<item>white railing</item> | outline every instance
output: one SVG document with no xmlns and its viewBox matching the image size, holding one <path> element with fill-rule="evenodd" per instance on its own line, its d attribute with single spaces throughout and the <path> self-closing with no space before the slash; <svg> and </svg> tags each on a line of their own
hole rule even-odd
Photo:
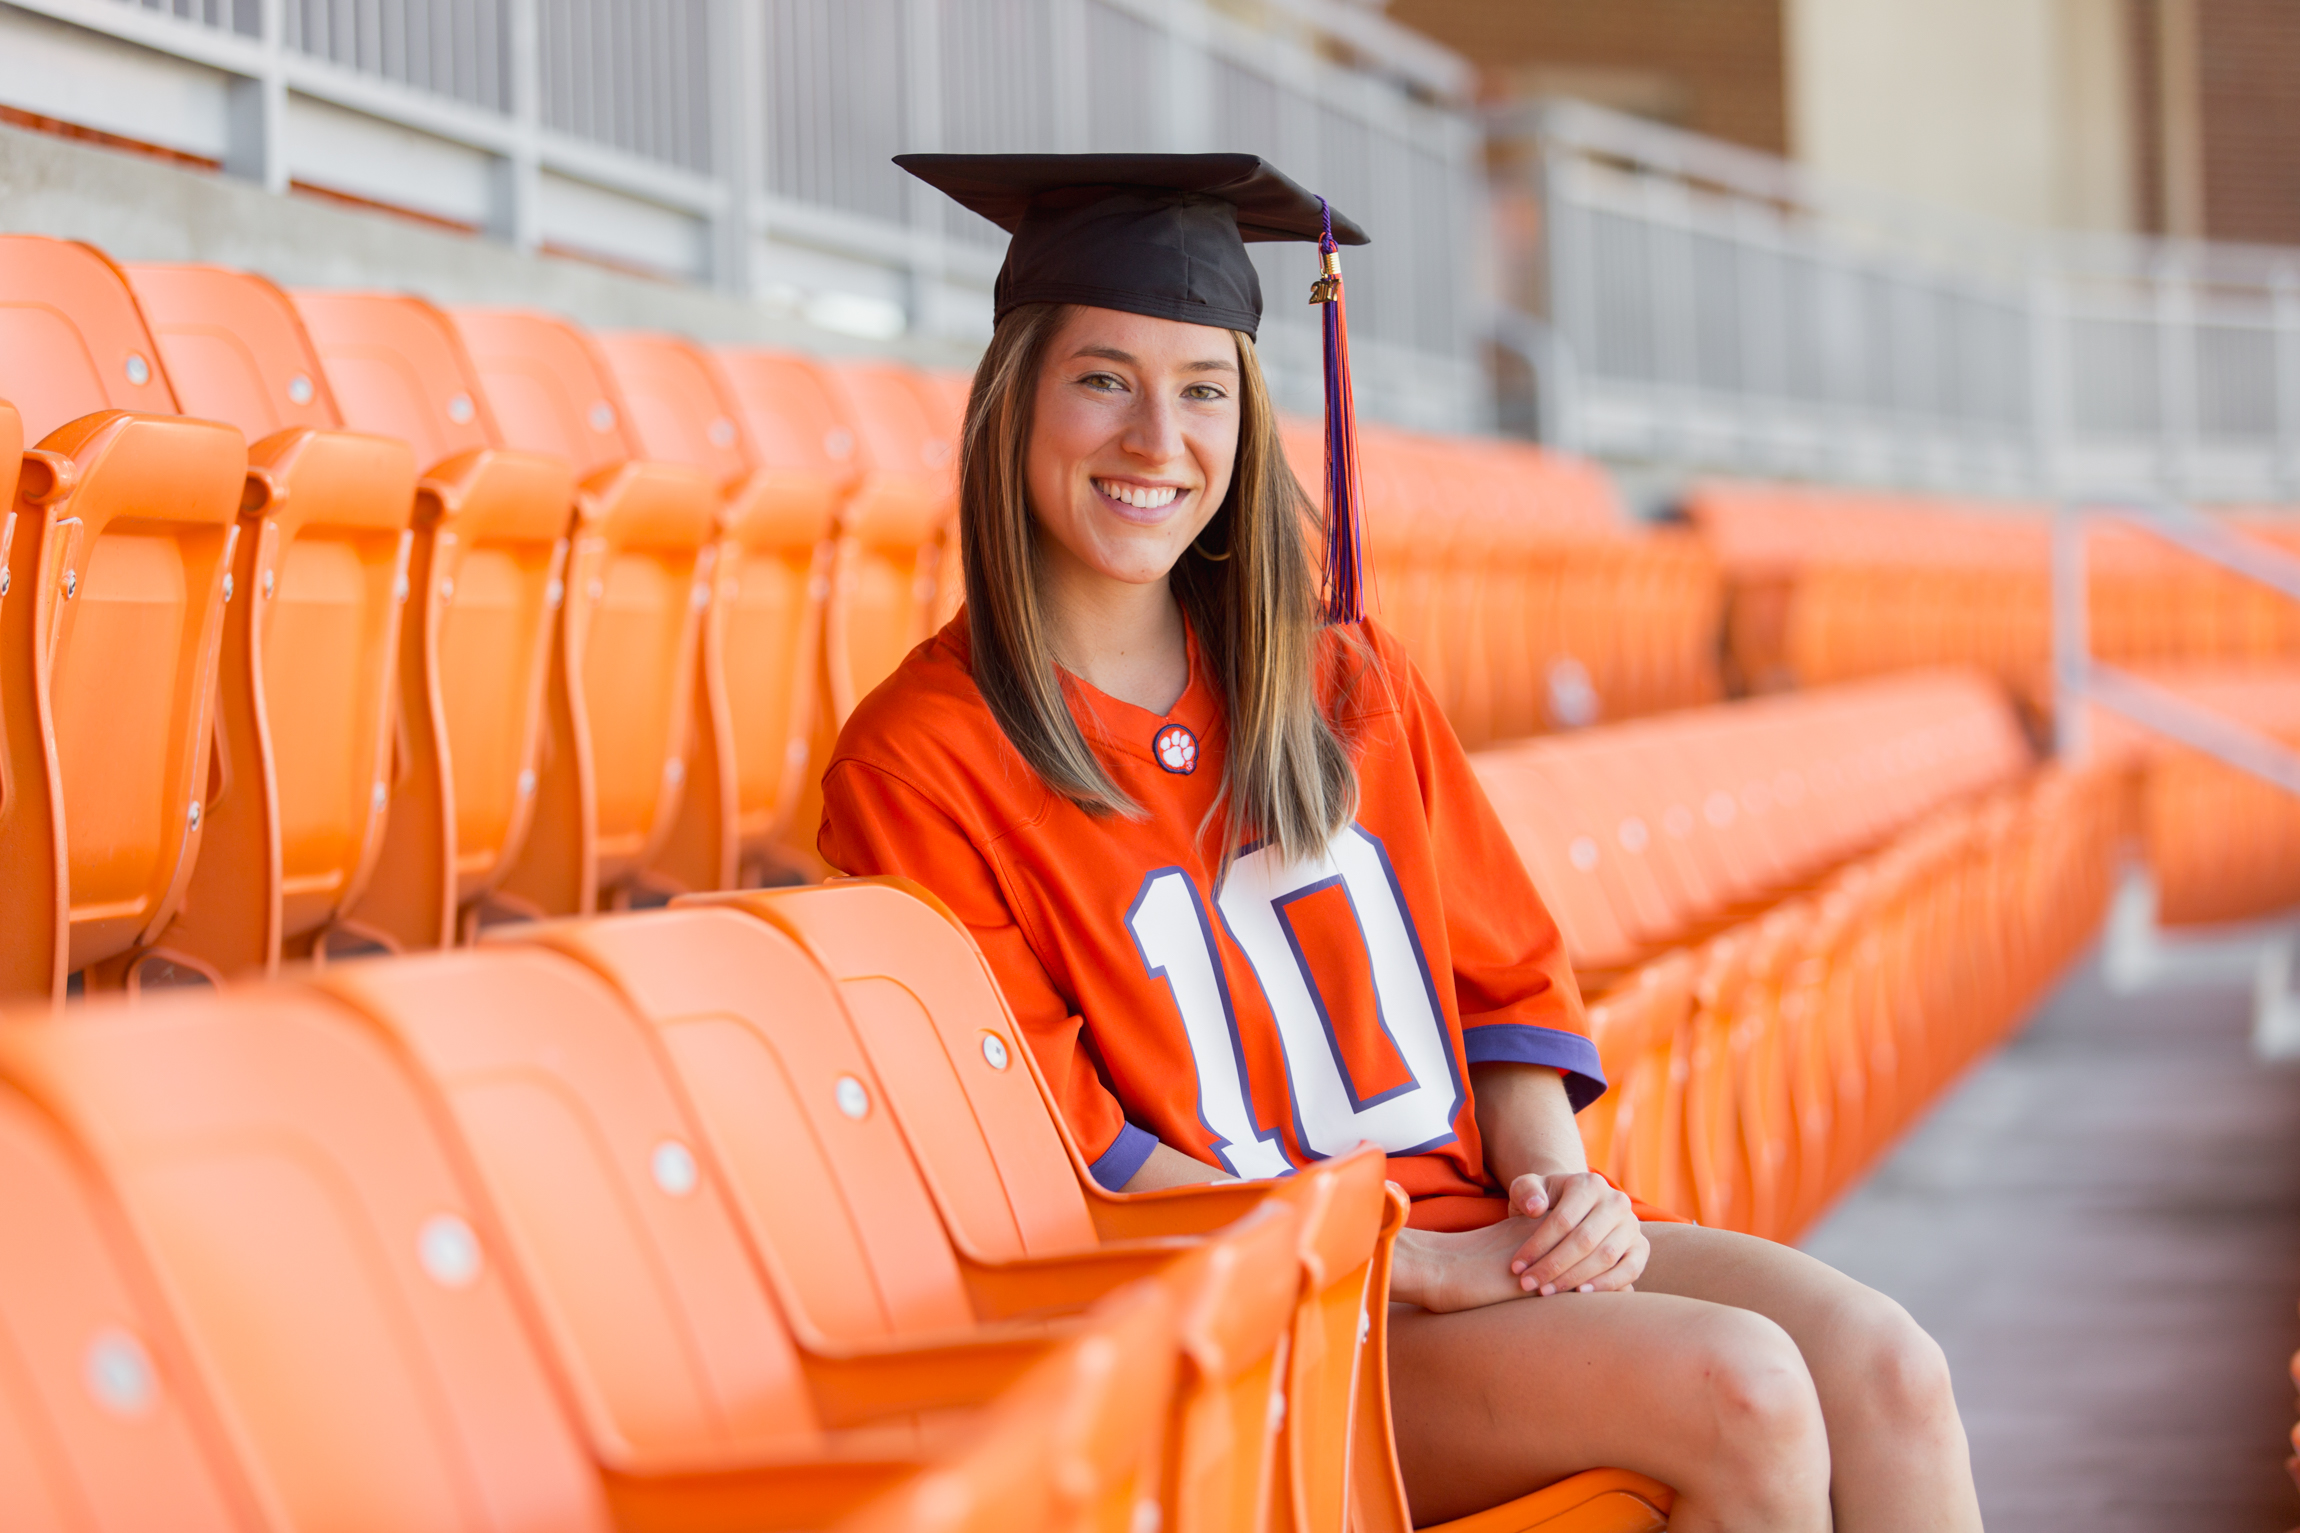
<svg viewBox="0 0 2300 1533">
<path fill-rule="evenodd" d="M 1531 363 L 1543 436 L 1601 454 L 1724 471 L 1995 493 L 2153 492 L 2192 500 L 2300 497 L 2300 250 L 2019 231 L 1820 184 L 1787 162 L 1574 103 L 1547 103 L 1494 124 L 1497 135 L 1531 145 L 1521 174 L 1496 189 L 1533 215 L 1502 224 L 1538 226 L 1538 237 L 1508 256 L 1538 317 L 1520 315 L 1502 336 Z"/>
<path fill-rule="evenodd" d="M 2057 510 L 2053 529 L 2051 582 L 2055 752 L 2064 759 L 2081 760 L 2090 752 L 2092 708 L 2098 707 L 2295 794 L 2300 794 L 2300 753 L 2282 741 L 2146 677 L 2099 660 L 2092 652 L 2089 609 L 2088 545 L 2094 528 L 2141 532 L 2207 564 L 2268 588 L 2288 600 L 2300 602 L 2300 559 L 2240 535 L 2190 507 L 2174 503 L 2088 501 L 2064 502 Z"/>
<path fill-rule="evenodd" d="M 1005 237 L 890 166 L 900 150 L 1246 150 L 1263 153 L 1361 219 L 1378 243 L 1349 257 L 1360 402 L 1373 415 L 1462 428 L 1484 423 L 1484 188 L 1478 124 L 1458 108 L 1470 81 L 1461 60 L 1351 0 L 902 0 L 0 0 L 0 54 L 39 55 L 38 69 L 0 68 L 0 103 L 189 152 L 278 192 L 298 185 L 393 205 L 532 249 L 560 249 L 794 306 L 839 329 L 966 336 L 988 334 L 988 291 Z M 1286 403 L 1315 407 L 1319 346 L 1306 295 L 1315 267 L 1306 250 L 1263 247 L 1267 359 Z"/>
</svg>

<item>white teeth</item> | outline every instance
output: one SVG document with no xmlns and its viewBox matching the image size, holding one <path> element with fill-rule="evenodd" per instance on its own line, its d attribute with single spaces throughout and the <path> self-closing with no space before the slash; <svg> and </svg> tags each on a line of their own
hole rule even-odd
<svg viewBox="0 0 2300 1533">
<path fill-rule="evenodd" d="M 1105 481 L 1095 481 L 1099 490 L 1112 498 L 1138 508 L 1151 509 L 1162 508 L 1172 503 L 1180 492 L 1177 487 L 1169 486 L 1153 487 L 1135 486 Z"/>
</svg>

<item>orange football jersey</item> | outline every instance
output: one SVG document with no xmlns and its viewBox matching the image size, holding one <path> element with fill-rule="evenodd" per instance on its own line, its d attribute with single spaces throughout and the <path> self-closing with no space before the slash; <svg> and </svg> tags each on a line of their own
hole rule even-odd
<svg viewBox="0 0 2300 1533">
<path fill-rule="evenodd" d="M 1066 678 L 1074 716 L 1117 785 L 1147 811 L 1142 819 L 1090 816 L 1046 787 L 1007 741 L 971 678 L 964 612 L 864 701 L 843 730 L 823 784 L 822 855 L 849 875 L 903 874 L 933 891 L 973 930 L 1100 1183 L 1122 1188 L 1159 1141 L 1242 1178 L 1277 1176 L 1371 1140 L 1390 1153 L 1390 1175 L 1415 1198 L 1492 1195 L 1469 1093 L 1471 1065 L 1519 1060 L 1558 1068 L 1577 1110 L 1605 1088 L 1560 936 L 1424 683 L 1396 640 L 1371 623 L 1359 627 L 1377 668 L 1328 631 L 1320 665 L 1328 708 L 1356 757 L 1361 798 L 1354 820 L 1317 860 L 1289 864 L 1270 846 L 1247 847 L 1222 874 L 1213 809 L 1225 759 L 1225 714 L 1193 642 L 1189 686 L 1168 713 L 1155 715 Z"/>
</svg>

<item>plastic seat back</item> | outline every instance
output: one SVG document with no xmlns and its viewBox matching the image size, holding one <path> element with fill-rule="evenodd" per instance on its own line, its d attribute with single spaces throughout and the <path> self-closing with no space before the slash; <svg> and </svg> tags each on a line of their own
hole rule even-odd
<svg viewBox="0 0 2300 1533">
<path fill-rule="evenodd" d="M 425 471 L 464 453 L 506 445 L 471 361 L 446 316 L 431 304 L 408 295 L 297 289 L 291 293 L 292 305 L 319 354 L 329 389 L 347 426 L 407 440 Z"/>
<path fill-rule="evenodd" d="M 1175 1295 L 1163 1280 L 1130 1285 L 1097 1307 L 1086 1329 L 1002 1395 L 973 1446 L 838 1525 L 840 1533 L 1126 1533 L 1162 1516 L 1157 1501 L 1161 1452 L 1176 1370 Z"/>
<path fill-rule="evenodd" d="M 0 1244 L 0 1525 L 27 1533 L 180 1528 L 193 1533 L 252 1530 L 263 1525 L 131 1236 L 98 1178 L 49 1117 L 16 1092 L 0 1086 L 0 1224 L 9 1234 Z"/>
<path fill-rule="evenodd" d="M 12 563 L 26 587 L 9 607 L 0 652 L 12 808 L 0 830 L 0 928 L 10 932 L 0 989 L 56 993 L 67 973 L 125 952 L 160 929 L 178 906 L 196 853 L 203 803 L 211 794 L 210 740 L 224 593 L 247 464 L 245 442 L 227 425 L 180 419 L 155 346 L 119 269 L 92 247 L 35 236 L 0 236 L 0 393 L 18 408 L 26 435 L 73 466 L 24 475 L 17 488 Z"/>
<path fill-rule="evenodd" d="M 548 946 L 587 965 L 616 987 L 652 1029 L 675 1073 L 714 1163 L 724 1171 L 728 1192 L 794 1319 L 843 1344 L 963 1328 L 975 1322 L 962 1276 L 932 1200 L 830 977 L 786 933 L 731 909 L 693 906 L 604 920 L 553 923 L 504 933 Z"/>
<path fill-rule="evenodd" d="M 617 894 L 636 881 L 670 837 L 690 772 L 698 653 L 721 515 L 717 478 L 697 468 L 642 458 L 623 397 L 603 359 L 582 332 L 557 316 L 517 310 L 457 309 L 454 317 L 509 445 L 559 455 L 574 464 L 583 488 L 558 639 L 565 692 L 553 691 L 553 748 L 544 765 L 536 831 L 505 890 L 549 914 L 587 912 L 603 889 Z"/>
<path fill-rule="evenodd" d="M 805 767 L 819 691 L 820 633 L 838 514 L 852 470 L 827 457 L 822 426 L 809 435 L 803 421 L 770 420 L 771 434 L 762 439 L 757 411 L 747 407 L 719 359 L 690 341 L 660 334 L 624 333 L 597 337 L 629 401 L 633 426 L 648 457 L 704 468 L 721 486 L 725 522 L 713 569 L 713 601 L 707 611 L 697 721 L 722 744 L 715 753 L 696 750 L 697 768 L 714 761 L 726 776 L 707 806 L 701 781 L 691 781 L 681 821 L 658 864 L 691 889 L 759 881 L 769 867 L 792 860 L 777 848 L 807 781 Z M 706 855 L 732 858 L 724 876 L 704 877 Z M 784 394 L 812 386 L 819 402 L 819 385 L 804 377 L 780 382 Z M 780 369 L 753 362 L 750 371 L 773 374 Z"/>
<path fill-rule="evenodd" d="M 14 501 L 24 445 L 22 417 L 9 400 L 0 397 L 0 504 L 7 508 L 0 511 L 0 570 L 7 569 L 16 516 Z M 0 780 L 0 813 L 5 813 L 7 790 L 5 782 Z M 0 601 L 4 601 L 8 582 L 0 581 Z"/>
<path fill-rule="evenodd" d="M 344 432 L 317 355 L 284 293 L 260 277 L 219 267 L 139 265 L 128 270 L 184 408 L 238 426 L 276 499 L 244 508 L 234 578 L 249 598 L 227 611 L 220 728 L 245 790 L 224 796 L 212 813 L 183 915 L 159 941 L 164 949 L 190 952 L 227 972 L 269 968 L 283 951 L 301 956 L 351 907 L 382 848 L 389 798 L 400 623 L 411 546 L 416 468 L 411 447 L 399 439 Z"/>
<path fill-rule="evenodd" d="M 770 559 L 746 550 L 738 597 L 730 604 L 727 676 L 731 698 L 748 697 L 761 716 L 762 737 L 787 719 L 781 783 L 773 818 L 745 818 L 744 845 L 765 847 L 773 858 L 817 874 L 823 870 L 813 842 L 819 817 L 818 778 L 836 734 L 837 719 L 830 705 L 823 647 L 838 535 L 863 467 L 855 433 L 845 422 L 822 364 L 798 354 L 754 348 L 720 348 L 715 355 L 758 459 L 801 504 L 815 508 L 804 520 L 825 532 L 801 564 L 796 547 Z M 737 749 L 742 771 L 773 772 L 763 755 Z M 741 791 L 745 804 L 768 789 L 764 781 Z"/>
<path fill-rule="evenodd" d="M 409 751 L 397 766 L 382 861 L 353 916 L 404 945 L 434 945 L 452 936 L 457 909 L 474 904 L 507 877 L 535 812 L 538 755 L 555 611 L 560 605 L 575 491 L 571 466 L 561 460 L 504 449 L 475 370 L 445 314 L 419 299 L 396 295 L 300 292 L 291 295 L 348 426 L 408 441 L 422 470 L 409 582 L 416 599 L 404 617 L 401 653 L 401 718 Z"/>
<path fill-rule="evenodd" d="M 865 470 L 842 527 L 826 625 L 827 676 L 834 717 L 842 723 L 857 703 L 895 670 L 904 656 L 930 634 L 944 537 L 955 510 L 956 472 L 953 440 L 910 368 L 898 363 L 843 362 L 826 369 L 844 418 L 857 439 Z"/>
<path fill-rule="evenodd" d="M 1165 1525 L 1179 1533 L 1265 1533 L 1277 1500 L 1279 1430 L 1297 1294 L 1302 1211 L 1286 1200 L 1274 1198 L 1179 1261 L 1166 1278 L 1182 1296 L 1179 1332 L 1182 1362 L 1170 1432 Z"/>
<path fill-rule="evenodd" d="M 973 379 L 971 371 L 932 368 L 912 375 L 935 436 L 926 447 L 930 461 L 947 461 L 954 478 L 959 460 Z M 956 615 L 964 601 L 963 563 L 957 538 L 957 506 L 954 492 L 939 534 L 940 549 L 933 568 L 934 590 L 926 629 L 936 632 Z"/>
<path fill-rule="evenodd" d="M 912 885 L 891 880 L 851 880 L 804 890 L 746 892 L 713 899 L 773 923 L 799 942 L 839 983 L 842 1000 L 909 1141 L 916 1149 L 945 1226 L 966 1249 L 990 1261 L 1089 1249 L 1099 1241 L 1076 1171 L 1077 1159 L 1038 1081 L 1036 1062 L 1020 1037 L 987 966 L 966 934 Z"/>
<path fill-rule="evenodd" d="M 0 1070 L 65 1127 L 104 1179 L 144 1248 L 208 1395 L 278 1526 L 497 1530 L 606 1527 L 601 1497 L 506 1284 L 507 1248 L 434 1136 L 432 1112 L 385 1044 L 334 1003 L 304 991 L 265 991 L 92 1007 L 68 1026 L 0 1027 Z"/>
<path fill-rule="evenodd" d="M 513 1263 L 601 1461 L 621 1469 L 755 1457 L 761 1450 L 820 1450 L 813 1409 L 795 1352 L 737 1232 L 720 1184 L 643 1027 L 611 989 L 576 963 L 524 944 L 335 968 L 323 982 L 412 1063 L 436 1098 L 506 1234 Z"/>
<path fill-rule="evenodd" d="M 1353 1430 L 1358 1407 L 1360 1342 L 1367 1329 L 1368 1304 L 1386 1299 L 1368 1292 L 1389 1204 L 1385 1194 L 1385 1157 L 1372 1147 L 1306 1168 L 1278 1185 L 1272 1196 L 1292 1205 L 1299 1213 L 1299 1287 L 1283 1375 L 1286 1403 L 1277 1479 L 1280 1506 L 1296 1533 L 1342 1533 L 1350 1500 Z"/>
</svg>

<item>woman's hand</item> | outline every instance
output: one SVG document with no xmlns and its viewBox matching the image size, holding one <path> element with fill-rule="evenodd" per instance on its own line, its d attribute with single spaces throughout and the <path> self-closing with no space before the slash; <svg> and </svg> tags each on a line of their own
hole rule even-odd
<svg viewBox="0 0 2300 1533">
<path fill-rule="evenodd" d="M 1512 1218 L 1493 1228 L 1531 1227 L 1507 1261 L 1521 1292 L 1546 1296 L 1561 1292 L 1624 1291 L 1630 1289 L 1645 1268 L 1650 1249 L 1628 1197 L 1595 1173 L 1583 1171 L 1516 1176 L 1509 1189 Z"/>
</svg>

